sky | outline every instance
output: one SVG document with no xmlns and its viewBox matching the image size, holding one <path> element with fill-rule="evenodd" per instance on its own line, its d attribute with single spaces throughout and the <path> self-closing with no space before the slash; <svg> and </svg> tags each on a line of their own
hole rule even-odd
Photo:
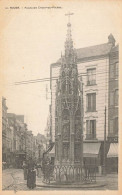
<svg viewBox="0 0 122 195">
<path fill-rule="evenodd" d="M 18 10 L 6 10 L 3 6 L 7 21 L 3 29 L 2 34 L 3 43 L 4 63 L 3 74 L 6 81 L 3 94 L 7 101 L 8 112 L 24 115 L 29 130 L 32 130 L 33 134 L 41 133 L 43 134 L 46 127 L 47 119 L 49 112 L 49 107 L 51 98 L 50 91 L 50 82 L 44 82 L 22 85 L 14 85 L 14 82 L 17 82 L 35 79 L 50 78 L 50 64 L 55 62 L 61 57 L 61 52 L 64 53 L 64 43 L 66 38 L 67 24 L 68 18 L 64 15 L 69 12 L 74 13 L 71 17 L 72 31 L 72 35 L 75 48 L 80 48 L 108 42 L 108 36 L 111 32 L 115 38 L 117 43 L 119 43 L 120 34 L 119 33 L 119 4 L 114 1 L 111 1 L 111 7 L 107 2 L 101 1 L 98 2 L 94 1 L 88 3 L 88 1 L 78 1 L 70 3 L 57 1 L 59 2 L 53 6 L 61 6 L 61 9 L 28 9 L 22 8 Z M 19 3 L 20 7 L 27 6 L 43 6 L 45 5 L 52 6 L 51 3 L 45 4 L 38 1 L 31 4 L 27 4 Z M 48 99 L 46 99 L 46 85 L 48 88 Z M 118 13 L 114 11 L 118 9 Z"/>
</svg>

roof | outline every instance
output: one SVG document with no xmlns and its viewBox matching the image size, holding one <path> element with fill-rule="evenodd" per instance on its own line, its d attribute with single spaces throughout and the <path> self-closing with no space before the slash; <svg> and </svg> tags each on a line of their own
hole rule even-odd
<svg viewBox="0 0 122 195">
<path fill-rule="evenodd" d="M 13 113 L 7 113 L 7 117 L 15 117 L 15 114 Z"/>
<path fill-rule="evenodd" d="M 112 44 L 106 43 L 98 45 L 82 48 L 78 49 L 76 49 L 77 57 L 78 59 L 82 59 L 92 57 L 101 56 L 109 54 L 110 50 L 111 52 Z"/>
<path fill-rule="evenodd" d="M 108 43 L 103 43 L 105 44 L 94 45 L 96 46 L 91 46 L 83 48 L 75 49 L 76 55 L 77 53 L 77 58 L 78 60 L 83 59 L 89 58 L 93 57 L 104 56 L 110 53 L 112 48 L 112 44 Z M 57 63 L 54 63 L 51 65 L 56 66 L 57 66 L 57 65 L 58 62 L 60 66 L 61 59 L 61 57 L 57 62 Z M 117 46 L 115 46 L 114 49 L 116 48 L 117 50 Z M 63 55 L 62 57 L 64 57 Z"/>
</svg>

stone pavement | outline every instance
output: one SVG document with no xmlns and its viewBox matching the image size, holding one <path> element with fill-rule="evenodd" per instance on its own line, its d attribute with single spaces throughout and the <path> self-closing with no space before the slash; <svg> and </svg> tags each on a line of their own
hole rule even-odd
<svg viewBox="0 0 122 195">
<path fill-rule="evenodd" d="M 97 176 L 97 185 L 89 186 L 74 186 L 73 185 L 67 186 L 68 185 L 60 186 L 53 186 L 48 184 L 48 185 L 43 183 L 41 178 L 36 177 L 36 185 L 37 185 L 35 189 L 33 190 L 54 190 L 57 188 L 61 188 L 61 190 L 68 190 L 71 188 L 75 190 L 76 190 L 76 188 L 80 190 L 89 190 L 94 188 L 94 190 L 107 190 L 105 189 L 112 190 L 117 190 L 118 182 L 118 175 L 116 174 L 110 174 L 106 176 Z M 3 190 L 15 190 L 13 191 L 25 190 L 23 191 L 29 190 L 26 185 L 27 181 L 23 179 L 25 178 L 24 177 L 23 170 L 21 169 L 5 169 L 7 170 L 3 170 L 2 178 L 2 182 Z M 102 185 L 105 184 L 107 185 Z M 32 189 L 31 190 L 32 192 Z"/>
<path fill-rule="evenodd" d="M 24 176 L 23 171 L 22 169 L 5 169 L 7 170 L 3 170 L 2 175 L 2 189 L 5 190 L 15 190 L 13 191 L 20 190 L 29 190 L 26 184 L 27 182 L 28 181 L 24 180 Z M 36 177 L 36 184 L 41 184 L 42 182 L 42 178 L 40 178 Z"/>
<path fill-rule="evenodd" d="M 14 183 L 14 180 L 13 175 L 17 174 L 17 171 L 19 174 L 20 170 L 18 169 L 6 169 L 2 171 L 2 188 L 5 189 L 10 186 Z"/>
</svg>

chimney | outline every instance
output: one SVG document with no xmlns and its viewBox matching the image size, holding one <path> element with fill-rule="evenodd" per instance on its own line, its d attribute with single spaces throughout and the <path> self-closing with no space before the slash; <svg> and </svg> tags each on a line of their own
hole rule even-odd
<svg viewBox="0 0 122 195">
<path fill-rule="evenodd" d="M 113 35 L 111 33 L 108 37 L 108 43 L 113 44 L 111 45 L 115 46 L 115 43 L 116 41 Z"/>
</svg>

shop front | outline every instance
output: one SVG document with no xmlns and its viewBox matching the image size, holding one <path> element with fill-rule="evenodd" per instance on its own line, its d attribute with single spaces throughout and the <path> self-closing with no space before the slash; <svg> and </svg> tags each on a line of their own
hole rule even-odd
<svg viewBox="0 0 122 195">
<path fill-rule="evenodd" d="M 110 143 L 110 147 L 107 155 L 107 172 L 110 173 L 114 172 L 118 172 L 118 143 Z"/>
<path fill-rule="evenodd" d="M 21 169 L 23 164 L 23 161 L 27 160 L 26 159 L 26 153 L 24 152 L 16 152 L 15 157 L 15 167 L 19 169 Z"/>
<path fill-rule="evenodd" d="M 100 151 L 101 143 L 99 142 L 93 143 L 95 142 L 89 143 L 91 142 L 85 142 L 87 143 L 83 143 L 83 165 L 86 169 L 86 167 L 91 167 L 96 169 L 97 172 L 98 170 L 101 174 L 100 158 Z"/>
</svg>

